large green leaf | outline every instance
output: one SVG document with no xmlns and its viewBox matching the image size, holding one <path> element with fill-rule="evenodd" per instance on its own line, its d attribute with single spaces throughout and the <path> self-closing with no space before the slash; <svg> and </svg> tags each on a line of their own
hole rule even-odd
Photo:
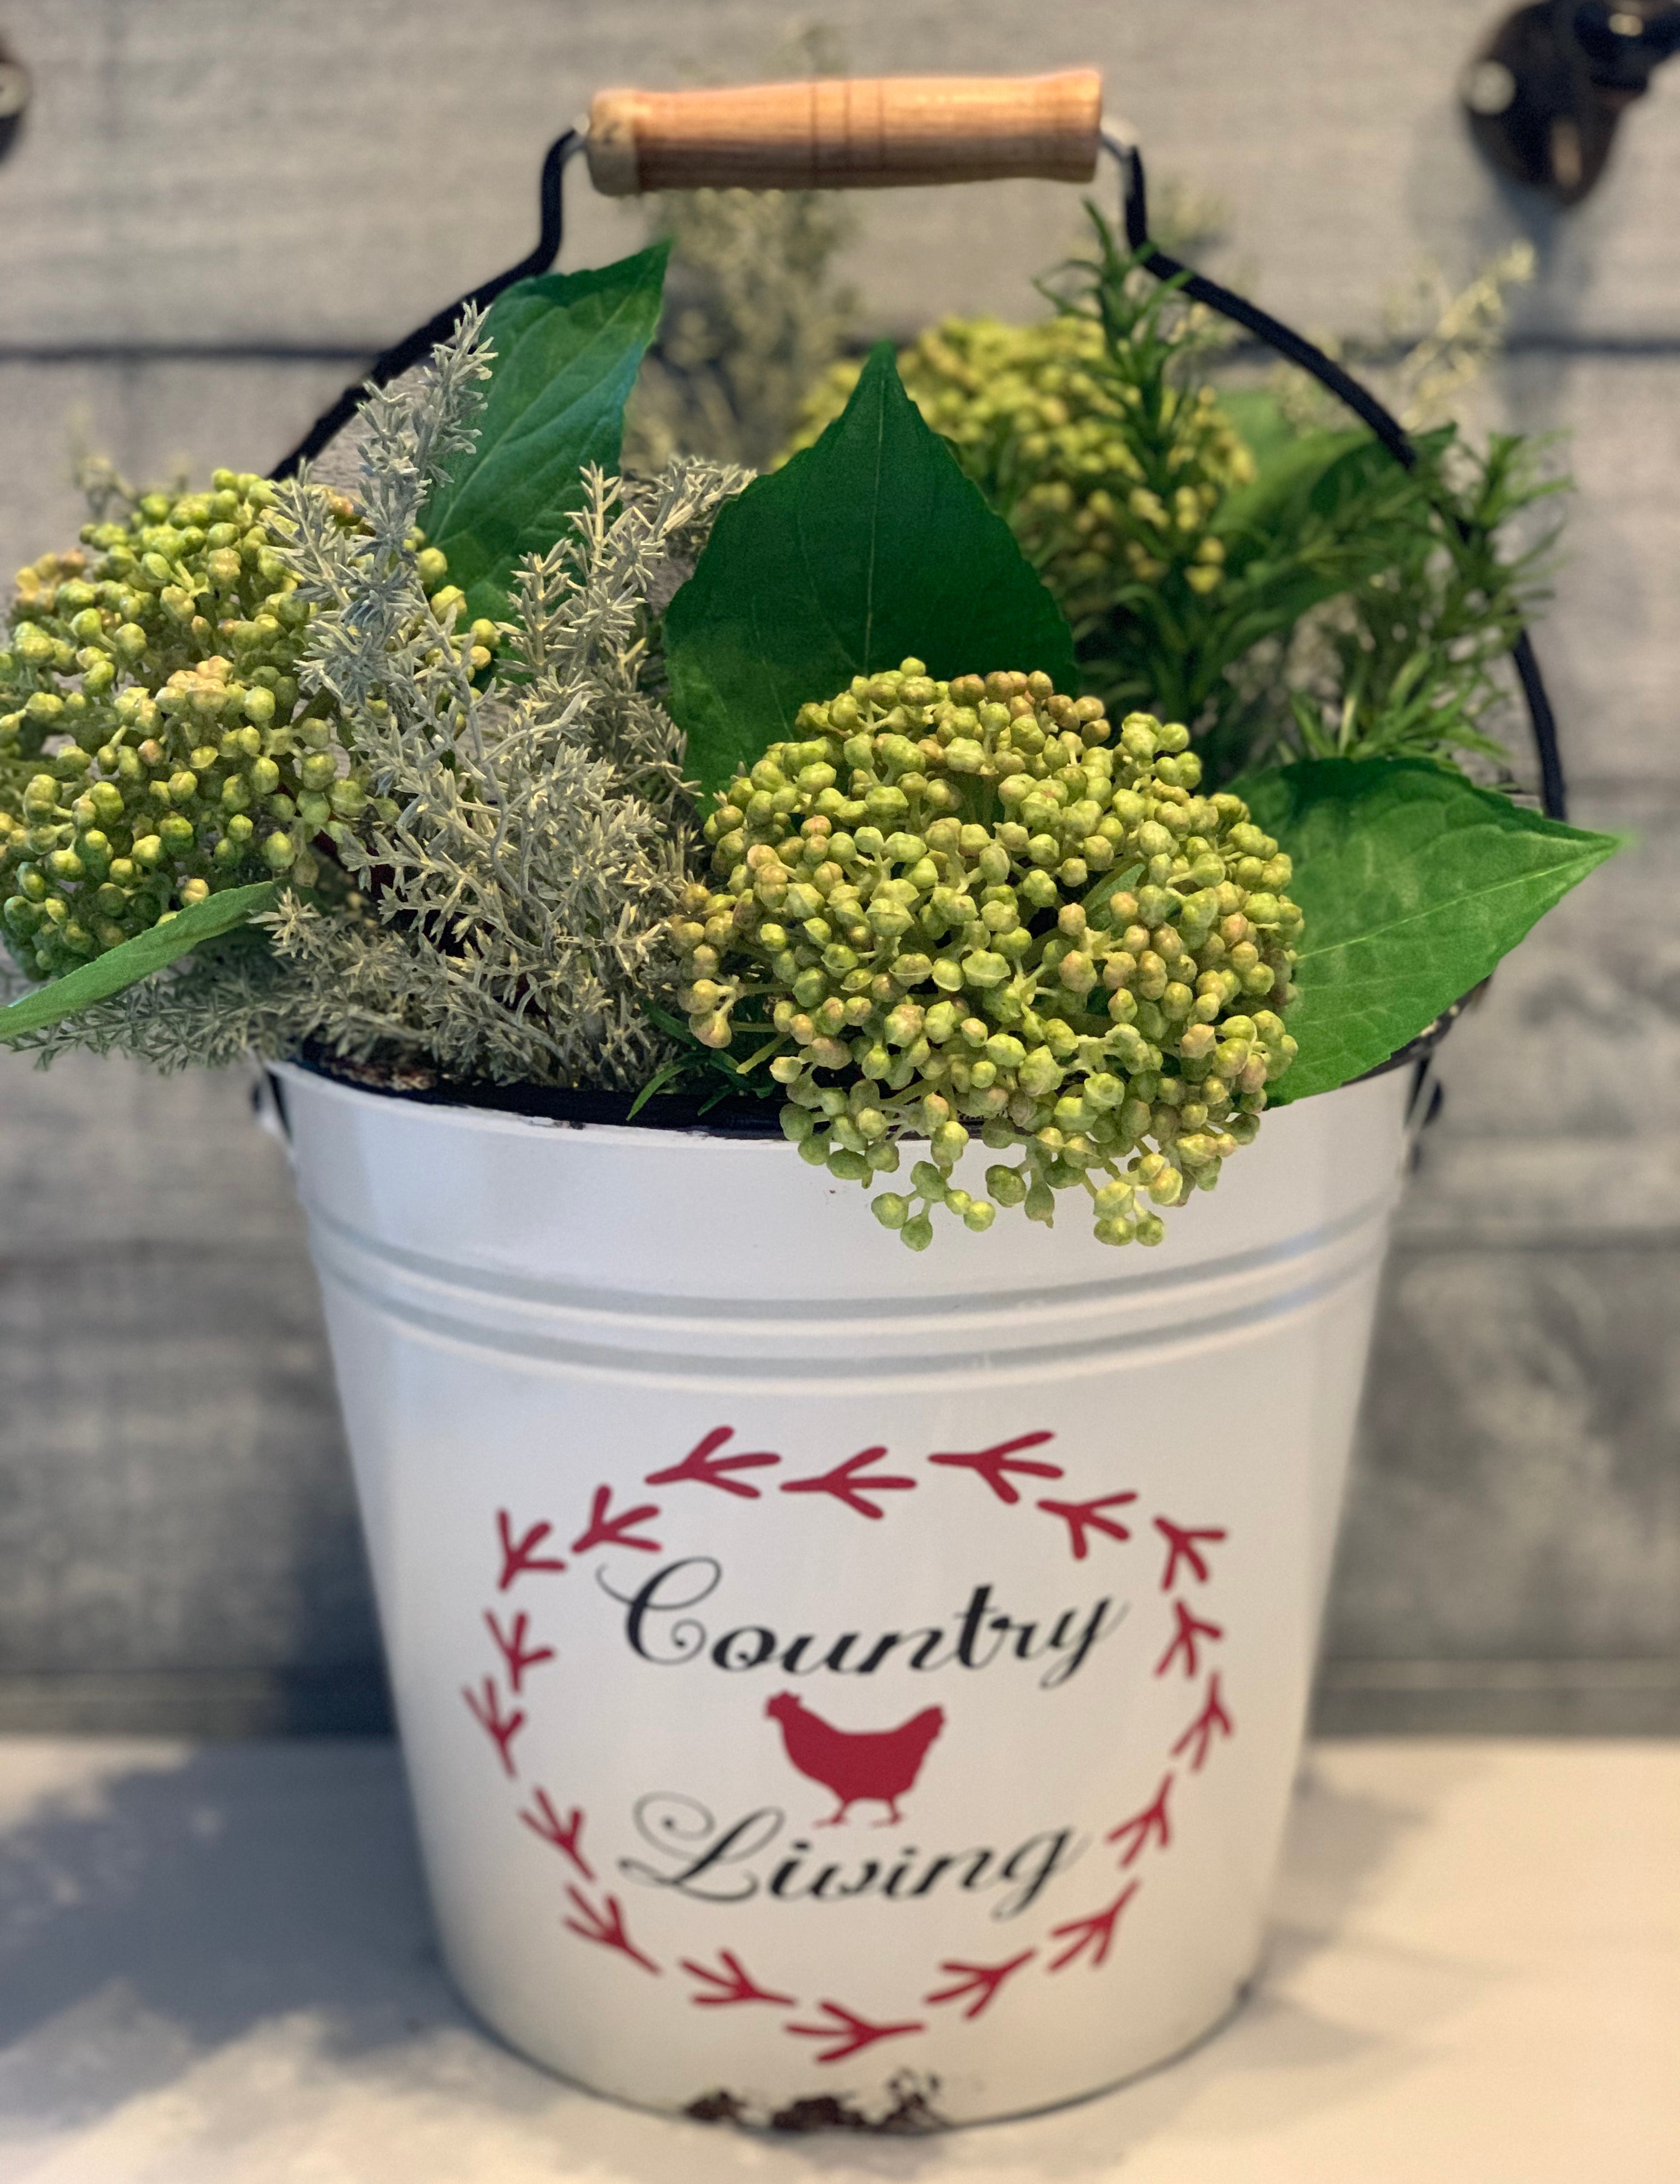
<svg viewBox="0 0 1680 2184">
<path fill-rule="evenodd" d="M 1366 432 L 1313 431 L 1287 437 L 1274 437 L 1258 457 L 1256 477 L 1225 495 L 1214 517 L 1214 527 L 1223 537 L 1269 532 L 1284 511 L 1298 508 L 1317 484 L 1343 458 L 1366 446 L 1377 448 L 1387 462 L 1394 461 Z"/>
<path fill-rule="evenodd" d="M 216 938 L 275 905 L 281 883 L 264 882 L 217 893 L 62 977 L 47 983 L 0 1011 L 0 1041 L 8 1041 L 48 1026 L 125 989 L 207 940 Z"/>
<path fill-rule="evenodd" d="M 1542 915 L 1618 847 L 1617 838 L 1579 831 L 1529 811 L 1421 760 L 1336 760 L 1298 763 L 1238 784 L 1258 824 L 1277 838 L 1295 862 L 1290 892 L 1306 917 L 1295 978 L 1301 994 L 1288 1020 L 1301 1051 L 1273 1098 L 1280 1105 L 1338 1086 L 1382 1064 L 1484 978 Z"/>
<path fill-rule="evenodd" d="M 1225 497 L 1213 521 L 1215 531 L 1227 538 L 1287 539 L 1310 518 L 1329 522 L 1377 493 L 1411 492 L 1427 500 L 1430 474 L 1456 435 L 1449 426 L 1419 437 L 1416 443 L 1424 461 L 1418 470 L 1406 473 L 1387 447 L 1363 427 L 1345 431 L 1310 431 L 1286 439 L 1273 435 L 1259 455 L 1257 477 Z"/>
<path fill-rule="evenodd" d="M 904 391 L 889 344 L 873 350 L 846 409 L 814 444 L 723 507 L 693 577 L 672 599 L 665 629 L 676 718 L 687 733 L 687 770 L 709 791 L 792 732 L 800 705 L 838 693 L 852 678 L 920 657 L 937 677 L 1008 669 L 1046 671 L 1065 692 L 1079 688 L 1071 632 L 1059 608 L 1024 558 L 1012 535 Z"/>
<path fill-rule="evenodd" d="M 625 403 L 659 320 L 668 243 L 605 267 L 526 280 L 504 290 L 487 315 L 483 337 L 497 351 L 477 439 L 436 488 L 420 518 L 429 541 L 448 556 L 450 581 L 465 591 L 470 616 L 506 617 L 513 574 L 525 554 L 547 553 L 582 501 L 581 469 L 592 464 L 615 472 L 620 461 Z"/>
</svg>

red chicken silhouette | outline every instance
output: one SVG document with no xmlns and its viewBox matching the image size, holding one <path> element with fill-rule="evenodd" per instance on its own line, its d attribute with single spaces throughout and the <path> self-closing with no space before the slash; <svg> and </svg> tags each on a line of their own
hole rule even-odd
<svg viewBox="0 0 1680 2184">
<path fill-rule="evenodd" d="M 838 1810 L 818 1825 L 837 1825 L 844 1820 L 853 1802 L 879 1802 L 890 1807 L 884 1825 L 899 1823 L 898 1799 L 915 1786 L 928 1749 L 945 1724 L 943 1708 L 930 1707 L 891 1731 L 857 1733 L 837 1730 L 805 1707 L 796 1696 L 784 1692 L 767 1701 L 765 1713 L 781 1724 L 787 1758 L 797 1770 L 830 1790 L 840 1802 Z"/>
</svg>

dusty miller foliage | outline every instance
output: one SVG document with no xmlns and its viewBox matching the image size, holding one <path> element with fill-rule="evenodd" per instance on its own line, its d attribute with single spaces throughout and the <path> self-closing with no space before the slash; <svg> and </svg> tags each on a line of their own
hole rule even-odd
<svg viewBox="0 0 1680 2184">
<path fill-rule="evenodd" d="M 281 493 L 292 534 L 282 554 L 315 610 L 298 678 L 306 694 L 330 695 L 355 755 L 373 769 L 369 822 L 339 843 L 342 900 L 288 892 L 261 926 L 205 950 L 180 974 L 155 978 L 39 1036 L 44 1055 L 73 1045 L 127 1049 L 164 1067 L 294 1051 L 310 1039 L 353 1061 L 426 1063 L 449 1077 L 628 1089 L 641 1085 L 671 1049 L 643 1007 L 676 983 L 667 922 L 693 845 L 679 733 L 660 700 L 654 620 L 698 549 L 720 501 L 745 482 L 740 473 L 701 460 L 672 462 L 653 481 L 624 487 L 592 470 L 570 536 L 522 568 L 494 688 L 476 688 L 463 640 L 441 642 L 416 564 L 415 528 L 429 489 L 452 454 L 470 445 L 487 365 L 471 320 L 410 387 L 372 394 L 364 413 L 358 493 L 366 527 L 344 531 L 304 477 Z"/>
</svg>

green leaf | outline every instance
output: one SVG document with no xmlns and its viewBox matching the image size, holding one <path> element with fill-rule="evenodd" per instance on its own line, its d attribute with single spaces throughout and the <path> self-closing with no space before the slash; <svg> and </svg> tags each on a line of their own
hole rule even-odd
<svg viewBox="0 0 1680 2184">
<path fill-rule="evenodd" d="M 1238 784 L 1258 825 L 1277 837 L 1295 862 L 1290 892 L 1306 919 L 1294 979 L 1301 993 L 1288 1019 L 1301 1051 L 1272 1100 L 1278 1106 L 1337 1087 L 1382 1064 L 1482 981 L 1547 910 L 1620 846 L 1617 837 L 1583 832 L 1542 817 L 1425 760 L 1336 759 L 1291 765 Z"/>
<path fill-rule="evenodd" d="M 888 343 L 873 349 L 847 407 L 814 444 L 723 507 L 693 576 L 672 600 L 665 625 L 674 716 L 688 733 L 687 768 L 707 792 L 725 786 L 738 766 L 793 733 L 800 705 L 835 695 L 856 675 L 882 671 L 914 655 L 937 677 L 999 670 L 1044 671 L 1065 693 L 1081 687 L 1068 624 L 1010 532 L 904 391 Z"/>
<path fill-rule="evenodd" d="M 1455 437 L 1455 427 L 1447 426 L 1416 438 L 1422 464 L 1410 473 L 1404 471 L 1390 451 L 1363 427 L 1348 431 L 1310 431 L 1287 440 L 1273 439 L 1258 460 L 1258 476 L 1227 496 L 1215 517 L 1214 528 L 1222 536 L 1290 537 L 1307 517 L 1332 520 L 1373 493 L 1403 491 L 1410 480 L 1412 495 L 1427 501 L 1433 467 Z"/>
<path fill-rule="evenodd" d="M 1366 432 L 1315 431 L 1273 440 L 1257 458 L 1257 475 L 1249 484 L 1237 488 L 1225 496 L 1214 516 L 1214 528 L 1223 537 L 1271 532 L 1285 510 L 1293 510 L 1307 499 L 1321 479 L 1343 459 L 1366 446 L 1380 448 L 1387 462 L 1394 461 Z"/>
<path fill-rule="evenodd" d="M 1456 427 L 1449 426 L 1414 437 L 1420 460 L 1410 469 L 1400 465 L 1388 447 L 1366 432 L 1355 436 L 1358 442 L 1327 465 L 1305 493 L 1305 505 L 1311 514 L 1327 519 L 1369 501 L 1374 493 L 1392 501 L 1399 497 L 1415 502 L 1421 509 L 1428 504 L 1438 489 L 1440 461 L 1456 437 Z"/>
<path fill-rule="evenodd" d="M 450 581 L 465 591 L 468 617 L 506 618 L 513 575 L 525 554 L 546 554 L 565 531 L 570 514 L 582 504 L 581 469 L 592 463 L 611 474 L 620 465 L 625 402 L 659 319 L 667 242 L 606 267 L 521 281 L 503 292 L 487 314 L 483 337 L 497 350 L 477 440 L 437 485 L 420 518 L 429 542 L 448 555 Z"/>
<path fill-rule="evenodd" d="M 82 966 L 26 994 L 0 1011 L 0 1041 L 7 1041 L 48 1026 L 115 994 L 162 968 L 197 945 L 224 933 L 275 904 L 281 883 L 264 882 L 214 894 Z"/>
</svg>

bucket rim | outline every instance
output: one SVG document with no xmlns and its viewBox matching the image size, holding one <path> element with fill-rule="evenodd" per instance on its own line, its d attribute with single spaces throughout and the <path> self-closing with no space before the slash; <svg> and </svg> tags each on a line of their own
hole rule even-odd
<svg viewBox="0 0 1680 2184">
<path fill-rule="evenodd" d="M 421 1064 L 409 1082 L 381 1074 L 374 1066 L 348 1061 L 310 1045 L 294 1056 L 262 1061 L 261 1067 L 271 1081 L 288 1068 L 343 1090 L 483 1118 L 565 1128 L 747 1143 L 787 1144 L 778 1119 L 780 1104 L 770 1095 L 709 1097 L 662 1092 L 632 1117 L 637 1094 L 519 1083 L 503 1085 L 487 1080 L 453 1080 Z M 1349 1084 L 1355 1084 L 1429 1063 L 1461 1015 L 1479 1003 L 1490 982 L 1483 979 L 1391 1056 Z"/>
</svg>

